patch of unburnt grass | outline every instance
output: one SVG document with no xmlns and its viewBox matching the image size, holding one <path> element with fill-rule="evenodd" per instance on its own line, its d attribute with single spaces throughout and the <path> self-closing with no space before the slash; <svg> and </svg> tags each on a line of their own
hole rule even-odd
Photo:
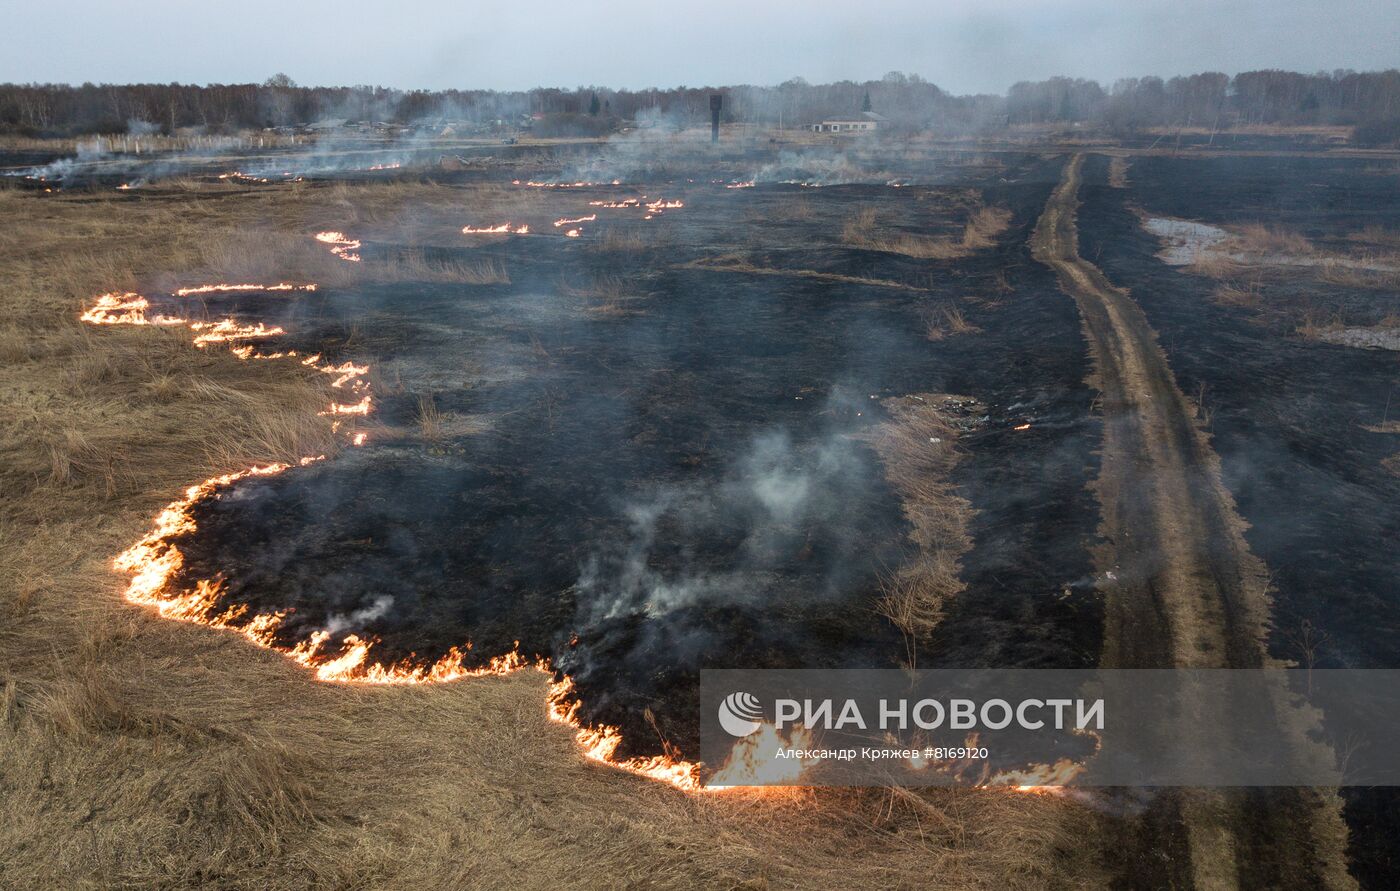
<svg viewBox="0 0 1400 891">
<path fill-rule="evenodd" d="M 881 458 L 886 478 L 900 495 L 903 512 L 909 523 L 910 557 L 882 580 L 883 592 L 876 607 L 904 635 L 907 665 L 916 667 L 918 648 L 943 619 L 947 602 L 966 588 L 959 576 L 961 558 L 972 544 L 967 528 L 972 515 L 971 503 L 960 497 L 948 479 L 960 456 L 956 449 L 957 429 L 942 412 L 949 403 L 970 403 L 964 398 L 931 393 L 889 398 L 880 402 L 889 418 L 862 436 Z"/>
<path fill-rule="evenodd" d="M 964 224 L 961 236 L 927 236 L 888 232 L 878 228 L 874 208 L 865 208 L 844 225 L 842 232 L 842 242 L 857 248 L 899 254 L 917 259 L 950 260 L 967 256 L 973 252 L 994 245 L 996 238 L 1010 225 L 1011 212 L 1003 208 L 983 206 L 971 210 Z"/>
<path fill-rule="evenodd" d="M 918 291 L 927 290 L 922 284 L 869 277 L 847 275 L 810 269 L 772 266 L 761 266 L 753 263 L 750 255 L 740 252 L 732 252 L 724 254 L 699 258 L 678 267 L 745 274 L 807 278 L 825 281 Z"/>
<path fill-rule="evenodd" d="M 620 275 L 604 273 L 593 275 L 584 282 L 572 283 L 566 279 L 559 282 L 559 292 L 565 296 L 580 301 L 584 312 L 598 317 L 614 317 L 637 314 L 643 310 L 639 304 L 646 297 Z"/>
<path fill-rule="evenodd" d="M 922 313 L 927 340 L 938 341 L 950 336 L 975 333 L 981 330 L 969 321 L 963 311 L 952 303 L 945 303 L 935 308 L 928 308 Z"/>
</svg>

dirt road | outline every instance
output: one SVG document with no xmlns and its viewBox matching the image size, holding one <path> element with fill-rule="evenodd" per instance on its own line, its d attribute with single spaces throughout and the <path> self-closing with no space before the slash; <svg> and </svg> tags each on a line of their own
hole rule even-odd
<svg viewBox="0 0 1400 891">
<path fill-rule="evenodd" d="M 1127 291 L 1113 286 L 1098 269 L 1079 255 L 1075 221 L 1083 155 L 1070 159 L 1031 239 L 1034 256 L 1056 272 L 1061 288 L 1076 301 L 1095 366 L 1091 383 L 1101 394 L 1104 429 L 1101 473 L 1094 487 L 1102 510 L 1101 545 L 1096 554 L 1105 606 L 1104 668 L 1256 668 L 1270 665 L 1262 642 L 1269 611 L 1267 569 L 1249 550 L 1242 533 L 1246 528 L 1220 478 L 1219 460 L 1195 420 L 1196 408 L 1183 396 L 1145 315 Z M 1345 834 L 1335 796 L 1328 793 L 1191 791 L 1161 795 L 1138 820 L 1128 843 L 1136 853 L 1124 882 L 1136 887 L 1250 888 L 1257 887 L 1352 887 L 1342 856 Z"/>
</svg>

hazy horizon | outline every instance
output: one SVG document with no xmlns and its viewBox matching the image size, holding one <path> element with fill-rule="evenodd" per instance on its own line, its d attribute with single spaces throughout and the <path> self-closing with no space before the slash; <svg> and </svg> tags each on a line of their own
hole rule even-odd
<svg viewBox="0 0 1400 891">
<path fill-rule="evenodd" d="M 954 94 L 1003 93 L 1015 82 L 1061 75 L 1110 83 L 1121 77 L 1278 68 L 1308 73 L 1338 69 L 1374 70 L 1400 67 L 1400 3 L 1343 0 L 1323 6 L 1296 0 L 1280 3 L 1146 0 L 1128 7 L 1072 0 L 952 0 L 933 7 L 907 0 L 871 5 L 774 3 L 758 8 L 729 0 L 661 6 L 626 0 L 598 10 L 552 0 L 526 5 L 466 9 L 445 0 L 425 0 L 408 9 L 361 2 L 282 4 L 251 0 L 223 27 L 209 27 L 209 7 L 159 0 L 121 7 L 83 0 L 66 8 L 62 47 L 15 27 L 0 35 L 0 82 L 107 83 L 258 83 L 278 71 L 307 86 L 375 85 L 403 89 L 525 89 L 592 85 L 617 89 L 776 84 L 799 75 L 812 83 L 875 80 L 893 69 L 916 74 Z M 23 18 L 17 4 L 4 0 L 11 22 Z"/>
</svg>

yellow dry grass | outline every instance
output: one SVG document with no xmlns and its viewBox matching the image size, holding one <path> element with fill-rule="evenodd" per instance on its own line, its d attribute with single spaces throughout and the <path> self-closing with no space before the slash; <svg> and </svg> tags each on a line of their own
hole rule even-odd
<svg viewBox="0 0 1400 891">
<path fill-rule="evenodd" d="M 424 394 L 419 396 L 417 414 L 417 420 L 420 433 L 424 440 L 431 442 L 438 442 L 442 438 L 444 430 L 443 416 L 434 399 L 430 394 Z"/>
<path fill-rule="evenodd" d="M 885 233 L 877 229 L 875 211 L 870 208 L 864 209 L 843 228 L 842 239 L 846 244 L 858 248 L 899 254 L 920 259 L 943 260 L 956 259 L 995 244 L 995 240 L 1010 225 L 1011 213 L 1004 208 L 988 207 L 976 207 L 969 212 L 961 236 L 956 238 L 913 235 L 905 233 Z"/>
<path fill-rule="evenodd" d="M 1390 290 L 1400 286 L 1400 257 L 1391 254 L 1383 257 L 1372 256 L 1342 259 L 1330 257 L 1322 261 L 1317 268 L 1317 278 L 1324 283 L 1355 289 Z"/>
<path fill-rule="evenodd" d="M 565 280 L 559 283 L 559 292 L 565 296 L 579 300 L 584 311 L 592 315 L 613 317 L 634 314 L 640 311 L 637 304 L 644 296 L 619 274 L 595 274 L 583 284 L 573 284 Z"/>
<path fill-rule="evenodd" d="M 931 341 L 938 341 L 950 336 L 978 332 L 980 329 L 969 321 L 961 309 L 951 304 L 945 304 L 937 308 L 929 310 L 923 314 L 926 338 Z"/>
<path fill-rule="evenodd" d="M 1190 273 L 1214 278 L 1224 278 L 1237 274 L 1240 269 L 1239 264 L 1228 254 L 1213 250 L 1202 250 L 1195 253 L 1190 263 L 1182 268 Z"/>
<path fill-rule="evenodd" d="M 260 277 L 292 277 L 345 267 L 344 276 L 368 275 L 335 258 L 319 260 L 297 247 L 309 232 L 401 213 L 383 193 L 359 209 L 360 190 L 286 187 L 210 199 L 197 189 L 160 202 L 0 191 L 0 354 L 0 414 L 14 422 L 0 425 L 0 885 L 40 888 L 709 887 L 1032 888 L 1101 886 L 1095 814 L 1070 800 L 1004 791 L 897 792 L 822 790 L 690 796 L 584 760 L 566 730 L 546 720 L 544 675 L 534 672 L 427 688 L 364 688 L 321 684 L 288 661 L 226 633 L 165 621 L 124 601 L 109 558 L 143 534 L 155 512 L 191 483 L 214 474 L 327 446 L 325 421 L 309 409 L 325 400 L 325 376 L 295 372 L 294 363 L 240 362 L 223 352 L 194 350 L 174 331 L 83 329 L 75 313 L 93 293 L 250 261 L 220 246 L 267 238 Z"/>
<path fill-rule="evenodd" d="M 1302 235 L 1279 227 L 1256 223 L 1242 225 L 1235 231 L 1230 241 L 1231 247 L 1240 253 L 1265 255 L 1269 254 L 1300 255 L 1312 253 L 1314 249 L 1310 241 Z"/>
<path fill-rule="evenodd" d="M 1325 248 L 1313 244 L 1300 233 L 1255 222 L 1237 228 L 1224 243 L 1196 253 L 1191 263 L 1182 268 L 1188 272 L 1221 280 L 1212 295 L 1215 302 L 1225 306 L 1255 310 L 1265 310 L 1292 319 L 1301 335 L 1312 338 L 1330 327 L 1341 327 L 1340 319 L 1325 324 L 1304 315 L 1306 308 L 1287 305 L 1263 305 L 1263 283 L 1283 275 L 1308 274 L 1320 284 L 1360 290 L 1390 290 L 1400 285 L 1400 256 L 1393 251 L 1400 238 L 1390 231 L 1374 226 L 1350 233 Z M 1349 243 L 1359 247 L 1351 250 L 1336 250 L 1337 245 L 1346 248 Z"/>
<path fill-rule="evenodd" d="M 1348 234 L 1347 239 L 1374 247 L 1396 250 L 1400 248 L 1400 231 L 1384 227 L 1377 224 L 1372 224 Z"/>
<path fill-rule="evenodd" d="M 1108 175 L 1109 185 L 1114 188 L 1122 189 L 1129 187 L 1128 176 L 1129 162 L 1124 156 L 1115 156 L 1110 159 Z"/>
<path fill-rule="evenodd" d="M 667 242 L 666 236 L 658 229 L 649 230 L 644 233 L 637 230 L 620 230 L 610 228 L 599 238 L 588 241 L 586 247 L 591 252 L 607 254 L 637 254 L 664 246 Z"/>
<path fill-rule="evenodd" d="M 901 497 L 903 512 L 910 525 L 911 555 L 885 581 L 885 590 L 878 609 L 902 632 L 906 644 L 906 665 L 917 668 L 918 647 L 942 621 L 946 603 L 963 590 L 960 560 L 972 543 L 967 527 L 973 513 L 969 502 L 957 494 L 948 477 L 960 457 L 956 449 L 957 431 L 939 410 L 949 401 L 959 398 L 938 394 L 918 394 L 881 401 L 890 417 L 865 436 L 882 460 L 888 480 Z"/>
<path fill-rule="evenodd" d="M 1258 281 L 1254 282 L 1234 282 L 1220 285 L 1213 292 L 1212 296 L 1213 300 L 1221 305 L 1252 309 L 1259 307 L 1261 302 L 1261 291 Z"/>
</svg>

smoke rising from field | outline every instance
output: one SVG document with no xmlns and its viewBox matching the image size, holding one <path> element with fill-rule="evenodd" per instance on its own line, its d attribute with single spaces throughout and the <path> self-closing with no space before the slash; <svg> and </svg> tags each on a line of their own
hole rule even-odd
<svg viewBox="0 0 1400 891">
<path fill-rule="evenodd" d="M 874 164 L 854 160 L 844 151 L 817 148 L 805 150 L 783 150 L 775 160 L 761 165 L 749 179 L 757 183 L 782 183 L 821 186 L 856 184 L 883 184 L 897 178 L 902 182 L 910 181 L 907 177 L 899 176 Z"/>
<path fill-rule="evenodd" d="M 103 161 L 110 157 L 101 140 L 97 138 L 78 141 L 75 156 L 61 158 L 50 163 L 33 168 L 17 174 L 46 180 L 63 180 L 86 168 Z"/>
<path fill-rule="evenodd" d="M 839 539 L 842 491 L 871 475 L 871 462 L 848 436 L 834 435 L 799 448 L 787 431 L 773 430 L 756 436 L 722 479 L 710 484 L 663 488 L 620 508 L 627 521 L 625 537 L 588 558 L 575 586 L 580 624 L 586 627 L 623 616 L 640 615 L 657 618 L 700 604 L 758 604 L 764 599 L 764 578 L 780 570 L 782 564 L 795 558 L 817 529 Z M 719 538 L 731 544 L 731 555 L 718 568 L 691 557 L 704 549 L 703 540 Z M 659 539 L 665 542 L 663 561 L 679 565 L 663 571 L 654 564 Z M 828 593 L 819 588 L 811 592 L 815 598 Z"/>
</svg>

